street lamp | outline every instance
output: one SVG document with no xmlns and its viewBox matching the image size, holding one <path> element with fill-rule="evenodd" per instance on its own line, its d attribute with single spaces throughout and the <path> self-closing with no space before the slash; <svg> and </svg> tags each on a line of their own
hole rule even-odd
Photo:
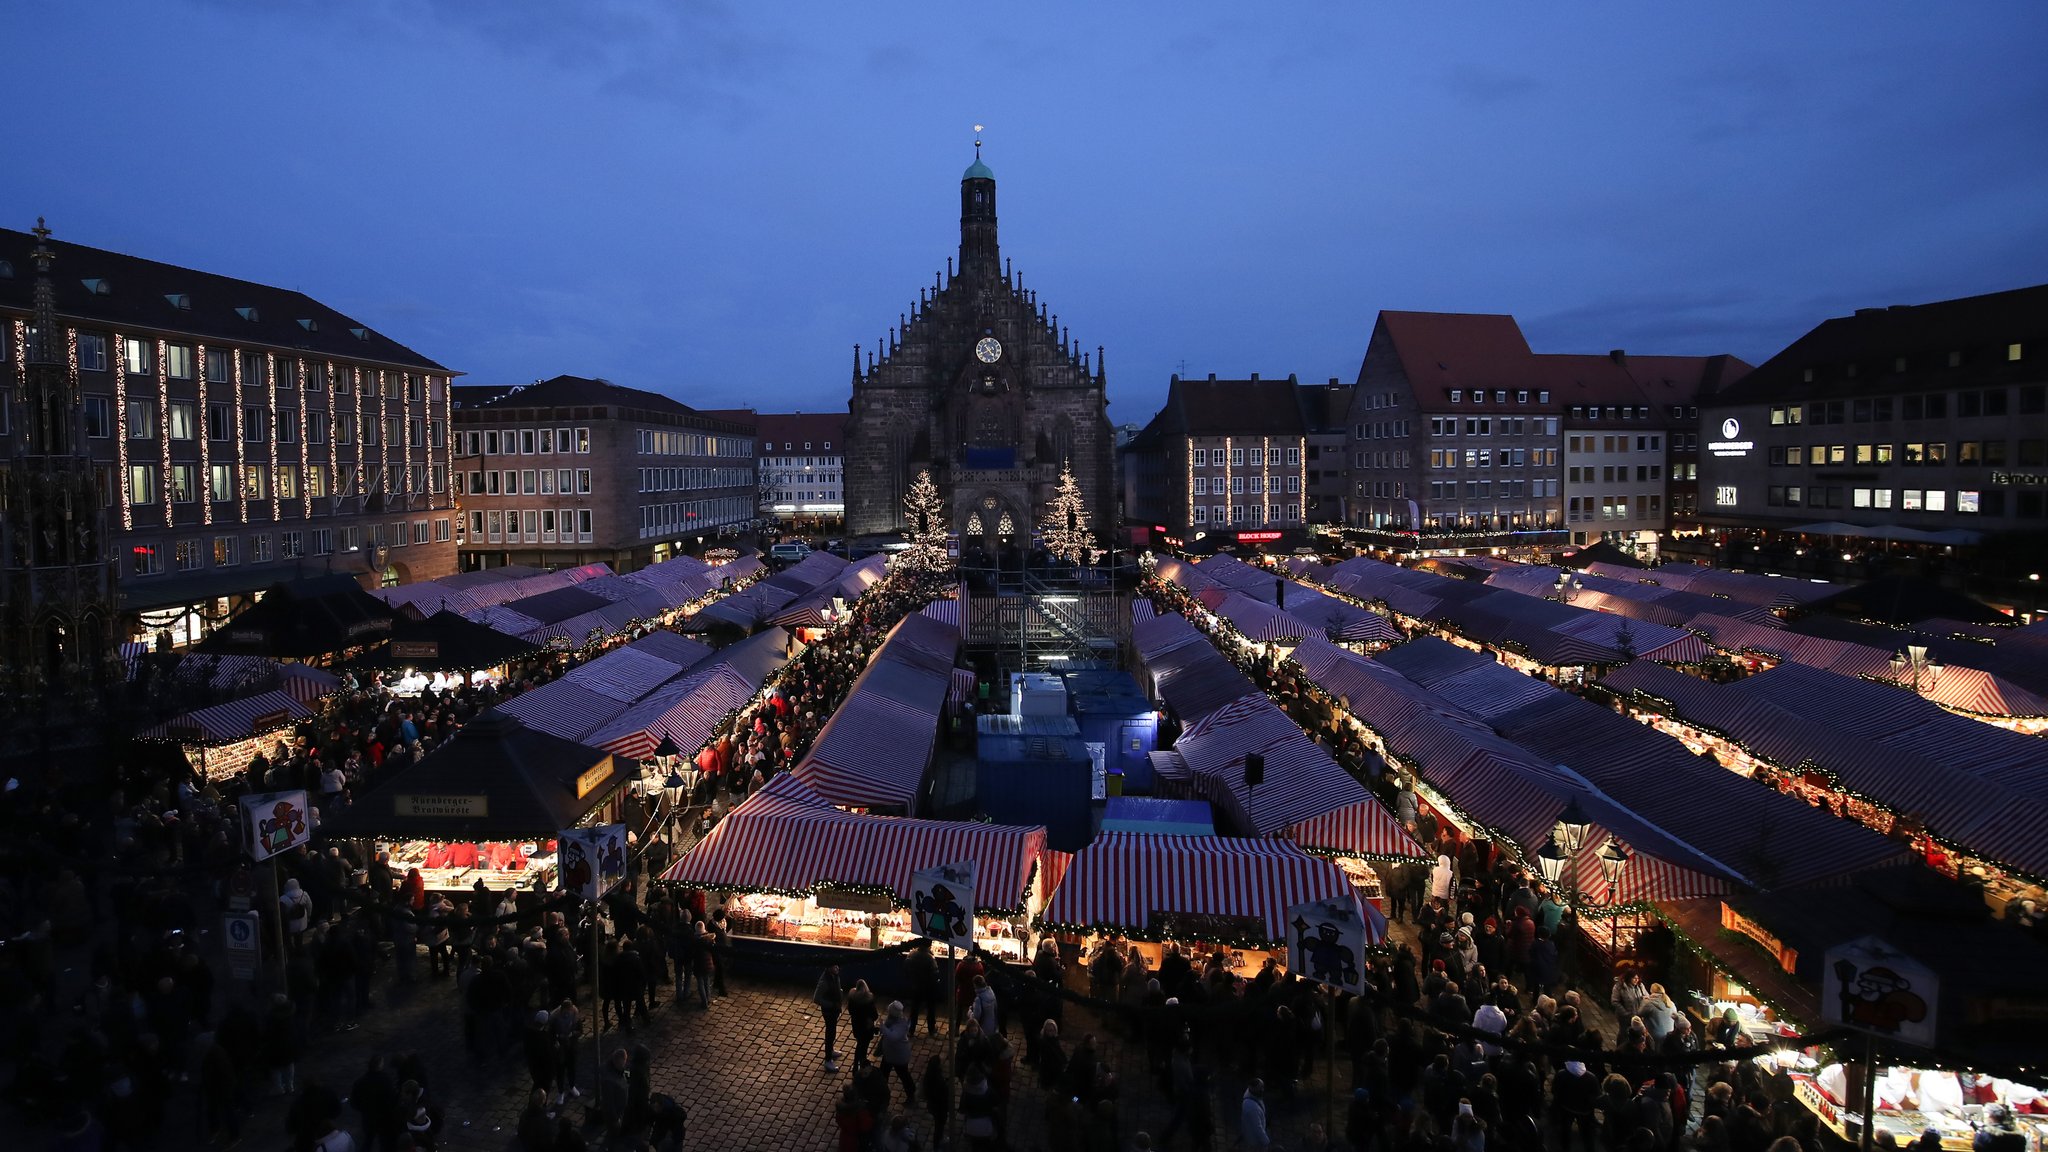
<svg viewBox="0 0 2048 1152">
<path fill-rule="evenodd" d="M 1574 797 L 1559 815 L 1553 838 L 1566 854 L 1576 854 L 1582 847 L 1592 823 Z"/>
<path fill-rule="evenodd" d="M 1554 599 L 1566 604 L 1571 603 L 1583 587 L 1583 582 L 1576 574 L 1561 572 L 1553 586 L 1555 593 Z"/>
<path fill-rule="evenodd" d="M 1908 645 L 1904 650 L 1896 653 L 1890 662 L 1891 670 L 1902 686 L 1910 670 L 1912 689 L 1917 693 L 1933 688 L 1943 669 L 1938 659 L 1929 656 L 1926 645 Z M 1925 687 L 1922 683 L 1923 672 L 1925 676 Z"/>
<path fill-rule="evenodd" d="M 1540 872 L 1546 884 L 1555 885 L 1559 883 L 1569 856 L 1559 845 L 1553 835 L 1536 854 L 1536 861 Z"/>
<path fill-rule="evenodd" d="M 1621 881 L 1632 860 L 1632 856 L 1622 846 L 1619 840 L 1611 838 L 1599 854 L 1599 861 L 1606 880 L 1611 898 L 1620 890 Z"/>
</svg>

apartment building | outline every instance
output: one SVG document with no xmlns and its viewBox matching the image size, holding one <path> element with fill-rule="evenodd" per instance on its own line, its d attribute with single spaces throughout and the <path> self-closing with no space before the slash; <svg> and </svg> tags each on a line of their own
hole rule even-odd
<svg viewBox="0 0 2048 1152">
<path fill-rule="evenodd" d="M 454 413 L 458 490 L 466 520 L 459 548 L 463 570 L 516 564 L 547 569 L 602 562 L 622 573 L 693 551 L 750 523 L 755 517 L 755 429 L 748 419 L 702 413 L 669 397 L 604 381 L 565 375 L 523 386 L 466 386 L 456 389 Z"/>
<path fill-rule="evenodd" d="M 793 525 L 824 528 L 843 524 L 845 509 L 844 466 L 846 414 L 762 413 L 754 417 L 759 441 L 759 514 Z"/>
<path fill-rule="evenodd" d="M 1126 502 L 1130 519 L 1166 528 L 1169 536 L 1189 542 L 1213 533 L 1246 533 L 1258 540 L 1305 525 L 1308 433 L 1296 378 L 1262 379 L 1256 374 L 1245 380 L 1171 378 L 1167 404 L 1125 450 Z"/>
</svg>

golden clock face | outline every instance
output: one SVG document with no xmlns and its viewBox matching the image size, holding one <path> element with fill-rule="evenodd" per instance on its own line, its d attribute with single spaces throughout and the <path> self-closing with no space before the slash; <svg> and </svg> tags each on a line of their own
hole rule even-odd
<svg viewBox="0 0 2048 1152">
<path fill-rule="evenodd" d="M 984 337 L 977 342 L 974 348 L 975 356 L 984 363 L 993 364 L 999 359 L 1002 353 L 1002 346 L 999 341 L 992 337 Z"/>
</svg>

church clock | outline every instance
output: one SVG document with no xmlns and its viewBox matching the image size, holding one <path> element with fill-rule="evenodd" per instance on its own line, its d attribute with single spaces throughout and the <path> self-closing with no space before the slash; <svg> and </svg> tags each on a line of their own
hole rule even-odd
<svg viewBox="0 0 2048 1152">
<path fill-rule="evenodd" d="M 974 346 L 974 353 L 979 360 L 986 364 L 995 364 L 1002 355 L 1002 346 L 1000 342 L 991 336 L 981 338 Z"/>
</svg>

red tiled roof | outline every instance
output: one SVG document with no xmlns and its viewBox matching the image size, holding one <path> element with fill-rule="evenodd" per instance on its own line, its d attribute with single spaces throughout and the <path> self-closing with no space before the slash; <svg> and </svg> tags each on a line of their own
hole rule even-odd
<svg viewBox="0 0 2048 1152">
<path fill-rule="evenodd" d="M 848 415 L 841 413 L 761 413 L 756 416 L 757 439 L 761 441 L 763 455 L 805 452 L 806 442 L 814 446 L 808 450 L 817 453 L 844 453 Z"/>
<path fill-rule="evenodd" d="M 1534 356 L 1514 317 L 1506 315 L 1381 311 L 1378 327 L 1389 339 L 1418 398 L 1442 401 L 1449 388 L 1530 388 Z"/>
</svg>

